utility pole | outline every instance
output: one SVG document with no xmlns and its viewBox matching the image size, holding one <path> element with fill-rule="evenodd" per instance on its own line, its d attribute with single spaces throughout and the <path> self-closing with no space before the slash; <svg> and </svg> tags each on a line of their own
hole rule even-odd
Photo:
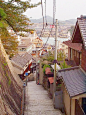
<svg viewBox="0 0 86 115">
<path fill-rule="evenodd" d="M 55 98 L 56 86 L 56 78 L 57 74 L 56 76 L 57 72 L 57 66 L 56 68 L 57 64 L 57 40 L 58 30 L 57 26 L 58 24 L 58 20 L 56 18 L 56 22 L 55 35 L 55 52 L 54 57 L 55 55 L 54 60 L 54 78 L 53 91 L 53 105 L 54 103 Z"/>
<path fill-rule="evenodd" d="M 36 85 L 37 83 L 37 56 L 38 58 L 37 54 L 38 56 L 37 51 L 37 45 L 36 48 Z"/>
</svg>

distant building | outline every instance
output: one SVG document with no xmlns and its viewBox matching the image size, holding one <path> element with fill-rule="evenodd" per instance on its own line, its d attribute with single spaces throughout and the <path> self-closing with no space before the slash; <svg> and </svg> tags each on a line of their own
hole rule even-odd
<svg viewBox="0 0 86 115">
<path fill-rule="evenodd" d="M 19 45 L 18 46 L 18 52 L 19 54 L 23 54 L 27 52 L 30 54 L 32 51 L 32 45 L 31 40 L 26 38 L 22 38 L 20 41 Z"/>
<path fill-rule="evenodd" d="M 36 45 L 34 46 L 37 48 L 41 48 L 43 45 L 43 41 L 39 38 L 38 37 L 31 42 Z"/>
<path fill-rule="evenodd" d="M 58 44 L 58 49 L 63 51 L 65 54 L 67 58 L 68 56 L 68 46 L 65 44 L 59 41 Z"/>
<path fill-rule="evenodd" d="M 47 47 L 47 51 L 51 51 L 52 49 L 52 48 L 49 44 Z"/>
<path fill-rule="evenodd" d="M 18 54 L 14 56 L 11 60 L 12 64 L 14 68 L 14 69 L 18 75 L 19 75 L 21 79 L 24 79 L 26 75 L 25 75 L 27 72 L 27 75 L 30 74 L 31 71 L 30 68 L 32 64 L 32 55 L 31 55 L 26 52 L 24 55 L 20 55 Z"/>
</svg>

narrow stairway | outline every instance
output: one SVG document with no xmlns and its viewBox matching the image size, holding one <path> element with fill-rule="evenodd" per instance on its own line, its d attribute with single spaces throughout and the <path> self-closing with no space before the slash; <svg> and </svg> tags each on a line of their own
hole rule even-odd
<svg viewBox="0 0 86 115">
<path fill-rule="evenodd" d="M 30 82 L 28 82 L 25 90 L 26 94 L 25 95 L 26 100 L 25 101 L 25 108 L 24 115 L 62 115 L 60 111 L 56 109 L 54 109 L 53 104 L 52 98 L 51 100 L 48 96 L 48 94 L 46 90 L 44 90 L 44 88 L 40 85 L 36 85 L 36 82 L 34 81 Z"/>
</svg>

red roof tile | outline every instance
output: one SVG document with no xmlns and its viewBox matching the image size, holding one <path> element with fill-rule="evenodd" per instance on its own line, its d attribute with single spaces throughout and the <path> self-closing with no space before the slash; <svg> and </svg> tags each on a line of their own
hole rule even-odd
<svg viewBox="0 0 86 115">
<path fill-rule="evenodd" d="M 48 78 L 48 79 L 51 84 L 54 83 L 54 79 L 55 78 L 52 77 Z"/>
<path fill-rule="evenodd" d="M 37 37 L 36 39 L 37 39 L 41 41 L 43 40 Z"/>
<path fill-rule="evenodd" d="M 63 43 L 69 47 L 78 51 L 81 52 L 82 46 L 82 44 L 80 43 L 73 43 L 71 42 L 73 41 L 69 40 L 64 42 Z"/>
<path fill-rule="evenodd" d="M 52 73 L 50 68 L 48 66 L 45 70 L 46 75 L 47 74 L 51 74 Z"/>
</svg>

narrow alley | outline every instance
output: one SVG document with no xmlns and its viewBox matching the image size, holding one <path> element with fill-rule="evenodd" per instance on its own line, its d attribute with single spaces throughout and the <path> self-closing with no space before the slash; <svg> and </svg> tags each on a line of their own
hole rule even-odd
<svg viewBox="0 0 86 115">
<path fill-rule="evenodd" d="M 44 90 L 44 88 L 40 85 L 36 85 L 36 81 L 31 81 L 33 82 L 28 82 L 25 90 L 26 94 L 25 96 L 26 100 L 25 108 L 24 115 L 62 115 L 60 111 L 56 109 L 54 109 L 53 104 L 53 103 L 52 99 L 50 99 L 46 90 Z"/>
</svg>

